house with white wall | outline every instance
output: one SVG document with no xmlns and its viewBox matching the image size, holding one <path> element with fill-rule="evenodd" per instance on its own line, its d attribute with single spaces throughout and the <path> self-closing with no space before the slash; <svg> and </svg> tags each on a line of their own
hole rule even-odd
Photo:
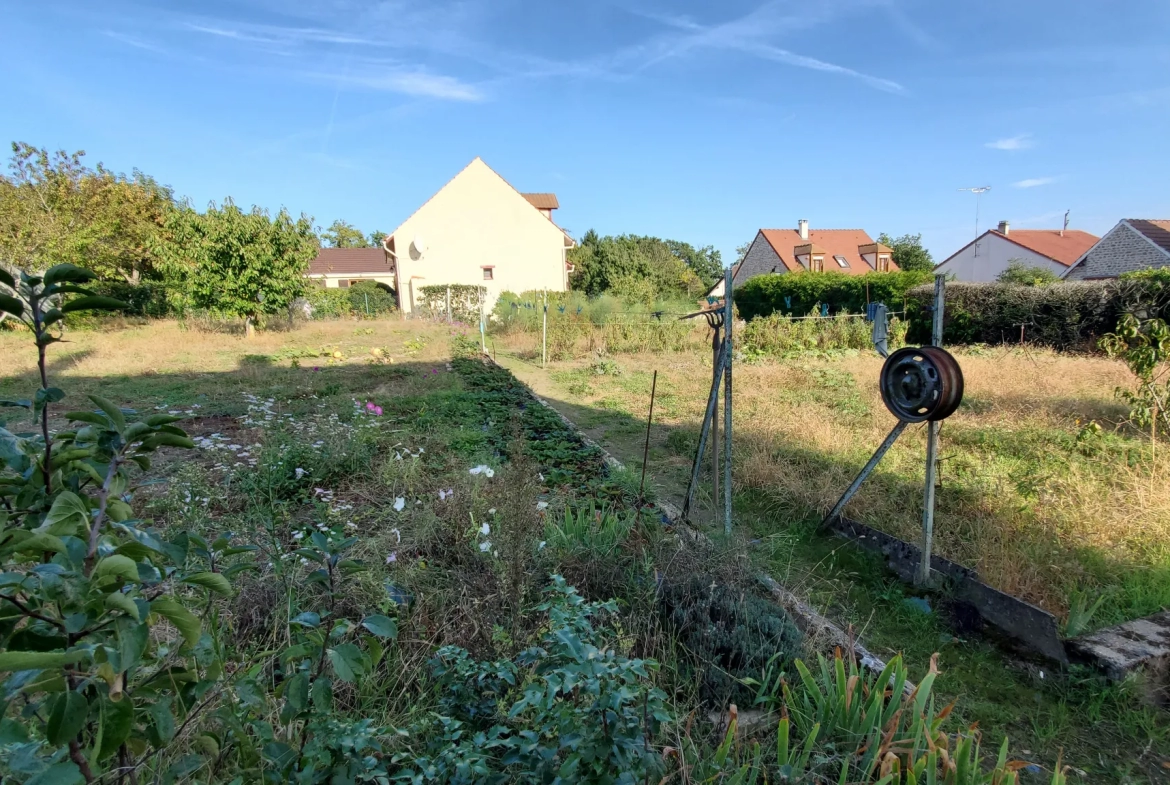
<svg viewBox="0 0 1170 785">
<path fill-rule="evenodd" d="M 322 248 L 316 258 L 311 261 L 306 277 L 318 285 L 328 288 L 345 288 L 362 281 L 372 281 L 393 289 L 396 284 L 395 270 L 386 251 L 380 247 L 368 247 L 366 248 Z"/>
<path fill-rule="evenodd" d="M 996 229 L 988 230 L 935 267 L 935 273 L 951 273 L 956 280 L 964 282 L 994 282 L 1013 262 L 1049 270 L 1059 277 L 1064 276 L 1069 269 L 1098 239 L 1095 235 L 1079 230 L 1033 230 L 1011 229 L 1009 221 L 1001 221 Z"/>
<path fill-rule="evenodd" d="M 1170 220 L 1138 219 L 1125 219 L 1120 222 L 1089 249 L 1069 268 L 1065 276 L 1066 280 L 1086 280 L 1118 277 L 1121 273 L 1170 266 Z"/>
<path fill-rule="evenodd" d="M 567 291 L 569 268 L 565 253 L 576 244 L 554 221 L 551 213 L 560 206 L 554 193 L 522 194 L 477 157 L 387 236 L 383 243 L 393 273 L 401 311 L 414 312 L 420 287 L 449 284 L 478 285 L 486 288 L 485 311 L 490 311 L 501 292 L 534 290 Z"/>
</svg>

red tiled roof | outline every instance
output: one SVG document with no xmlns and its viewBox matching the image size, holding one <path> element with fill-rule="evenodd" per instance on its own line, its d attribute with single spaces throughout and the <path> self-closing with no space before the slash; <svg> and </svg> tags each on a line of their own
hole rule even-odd
<svg viewBox="0 0 1170 785">
<path fill-rule="evenodd" d="M 1063 265 L 1071 266 L 1100 239 L 1096 236 L 1080 230 L 1065 230 L 1062 237 L 1060 230 L 1037 230 L 1011 229 L 1009 234 L 1005 235 L 996 230 L 989 230 L 990 233 L 1006 239 Z"/>
<path fill-rule="evenodd" d="M 340 275 L 357 274 L 368 274 L 391 275 L 393 271 L 382 248 L 374 247 L 370 248 L 322 248 L 317 257 L 310 262 L 308 275 L 336 274 Z"/>
<path fill-rule="evenodd" d="M 1170 220 L 1132 219 L 1127 219 L 1127 223 L 1165 251 L 1170 253 Z"/>
<path fill-rule="evenodd" d="M 521 195 L 531 204 L 538 209 L 559 209 L 559 203 L 555 194 L 551 193 L 522 193 Z"/>
<path fill-rule="evenodd" d="M 809 230 L 807 240 L 801 238 L 799 231 L 794 229 L 762 229 L 760 231 L 789 271 L 798 271 L 806 269 L 795 257 L 795 248 L 812 243 L 824 250 L 824 270 L 859 275 L 875 271 L 861 256 L 858 247 L 875 243 L 863 229 L 839 229 Z M 842 268 L 834 260 L 838 255 L 847 261 L 848 267 Z M 898 271 L 897 266 L 891 259 L 889 271 Z"/>
</svg>

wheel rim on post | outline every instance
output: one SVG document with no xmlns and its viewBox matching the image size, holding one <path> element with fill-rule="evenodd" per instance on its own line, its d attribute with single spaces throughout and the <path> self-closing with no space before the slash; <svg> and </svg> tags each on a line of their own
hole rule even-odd
<svg viewBox="0 0 1170 785">
<path fill-rule="evenodd" d="M 960 404 L 963 393 L 963 378 L 961 370 L 955 358 L 940 347 L 905 347 L 889 355 L 883 366 L 880 381 L 880 391 L 886 407 L 900 420 L 910 423 L 941 420 L 951 415 Z"/>
</svg>

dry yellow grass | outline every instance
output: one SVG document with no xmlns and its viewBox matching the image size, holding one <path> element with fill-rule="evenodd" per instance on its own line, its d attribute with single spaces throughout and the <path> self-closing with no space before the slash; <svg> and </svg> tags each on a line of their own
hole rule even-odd
<svg viewBox="0 0 1170 785">
<path fill-rule="evenodd" d="M 966 380 L 965 405 L 942 426 L 940 480 L 935 533 L 936 552 L 975 569 L 990 583 L 1062 615 L 1072 592 L 1083 589 L 1110 594 L 1102 613 L 1120 616 L 1149 612 L 1170 601 L 1170 496 L 1162 479 L 1170 474 L 1169 447 L 1152 462 L 1148 439 L 1122 426 L 1126 411 L 1114 398 L 1115 387 L 1132 383 L 1124 365 L 1106 358 L 1000 348 L 958 353 Z M 866 354 L 838 359 L 801 359 L 735 366 L 735 483 L 766 498 L 777 526 L 827 511 L 895 422 L 882 403 L 877 384 L 882 359 Z M 550 364 L 551 379 L 531 366 L 518 366 L 519 373 L 553 399 L 645 417 L 649 394 L 649 370 L 657 368 L 660 405 L 653 443 L 669 455 L 651 463 L 651 471 L 680 473 L 677 489 L 689 474 L 690 454 L 667 450 L 672 430 L 695 435 L 709 389 L 710 355 L 697 353 L 618 356 L 624 377 L 595 376 L 580 362 L 576 374 L 565 374 L 569 364 Z M 847 514 L 910 541 L 920 537 L 923 472 L 925 460 L 924 426 L 909 428 L 850 505 Z M 1084 428 L 1093 420 L 1103 427 L 1100 435 Z M 624 457 L 636 463 L 642 455 L 627 450 Z"/>
</svg>

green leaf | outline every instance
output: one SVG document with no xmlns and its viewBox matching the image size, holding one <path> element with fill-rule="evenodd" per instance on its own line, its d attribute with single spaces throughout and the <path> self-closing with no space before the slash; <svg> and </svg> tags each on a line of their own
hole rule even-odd
<svg viewBox="0 0 1170 785">
<path fill-rule="evenodd" d="M 365 674 L 365 655 L 356 645 L 347 643 L 336 646 L 327 650 L 327 657 L 337 677 L 343 681 L 353 683 L 358 675 Z"/>
<path fill-rule="evenodd" d="M 58 309 L 54 308 L 44 314 L 42 322 L 43 327 L 48 327 L 64 318 L 64 313 Z"/>
<path fill-rule="evenodd" d="M 172 597 L 161 597 L 151 602 L 151 611 L 169 620 L 180 631 L 189 647 L 198 642 L 202 629 L 200 620 L 181 604 Z"/>
<path fill-rule="evenodd" d="M 120 499 L 110 499 L 107 504 L 107 516 L 111 521 L 118 522 L 125 521 L 133 516 L 133 510 L 128 504 Z"/>
<path fill-rule="evenodd" d="M 76 737 L 84 726 L 89 708 L 87 700 L 82 693 L 70 690 L 61 694 L 54 700 L 46 728 L 46 735 L 49 743 L 58 746 L 63 746 Z"/>
<path fill-rule="evenodd" d="M 155 427 L 165 425 L 185 419 L 183 416 L 170 415 L 164 414 L 156 414 L 148 417 L 143 421 L 147 426 Z"/>
<path fill-rule="evenodd" d="M 290 621 L 289 623 L 312 628 L 319 626 L 321 620 L 319 614 L 310 611 L 306 611 L 299 614 Z"/>
<path fill-rule="evenodd" d="M 161 700 L 150 705 L 148 712 L 152 721 L 153 728 L 159 743 L 155 746 L 163 746 L 173 739 L 176 731 L 174 718 L 168 700 Z"/>
<path fill-rule="evenodd" d="M 12 275 L 9 273 L 2 267 L 0 267 L 0 283 L 12 289 L 16 289 L 16 282 Z"/>
<path fill-rule="evenodd" d="M 128 308 L 127 304 L 122 301 L 113 298 L 102 296 L 83 296 L 72 300 L 62 306 L 61 310 L 66 313 L 89 310 L 122 310 Z"/>
<path fill-rule="evenodd" d="M 185 448 L 189 449 L 195 446 L 193 441 L 189 438 L 169 433 L 156 433 L 143 441 L 140 449 L 147 451 L 154 450 L 161 446 L 167 446 Z"/>
<path fill-rule="evenodd" d="M 68 420 L 85 422 L 105 427 L 108 425 L 108 420 L 100 415 L 93 412 L 77 411 L 65 413 L 65 416 Z"/>
<path fill-rule="evenodd" d="M 108 400 L 99 396 L 93 395 L 86 396 L 105 413 L 116 429 L 119 433 L 123 433 L 126 426 L 125 418 L 121 410 Z"/>
<path fill-rule="evenodd" d="M 44 552 L 67 553 L 67 548 L 63 540 L 56 536 L 38 532 L 22 539 L 11 549 L 16 553 Z"/>
<path fill-rule="evenodd" d="M 111 610 L 121 610 L 137 621 L 141 620 L 138 607 L 134 600 L 127 595 L 121 592 L 114 592 L 107 595 L 105 599 L 105 606 Z"/>
<path fill-rule="evenodd" d="M 24 312 L 24 305 L 20 300 L 12 296 L 4 294 L 0 294 L 0 311 L 6 312 L 18 318 L 22 316 Z"/>
<path fill-rule="evenodd" d="M 32 401 L 27 399 L 21 399 L 17 400 L 9 399 L 2 399 L 0 402 L 0 407 L 11 407 L 16 408 L 31 409 L 32 405 Z"/>
<path fill-rule="evenodd" d="M 301 712 L 308 707 L 310 682 L 307 673 L 296 673 L 287 683 L 284 689 L 284 696 L 289 706 L 297 712 Z"/>
<path fill-rule="evenodd" d="M 60 282 L 77 283 L 84 283 L 97 279 L 96 274 L 83 268 L 67 263 L 55 265 L 47 270 L 43 278 L 44 283 L 46 287 Z"/>
<path fill-rule="evenodd" d="M 375 635 L 382 638 L 396 638 L 397 634 L 397 625 L 395 620 L 383 615 L 373 615 L 362 620 L 361 625 Z"/>
<path fill-rule="evenodd" d="M 3 651 L 0 655 L 0 672 L 13 672 L 28 670 L 54 668 L 76 663 L 85 657 L 85 651 L 55 652 Z"/>
<path fill-rule="evenodd" d="M 77 765 L 71 761 L 63 761 L 52 765 L 36 776 L 26 781 L 26 785 L 83 785 L 85 780 Z"/>
<path fill-rule="evenodd" d="M 90 514 L 88 506 L 82 498 L 70 491 L 63 491 L 55 499 L 43 523 L 36 531 L 59 536 L 87 536 L 90 520 Z"/>
<path fill-rule="evenodd" d="M 102 707 L 101 744 L 97 760 L 103 760 L 113 755 L 129 736 L 133 728 L 134 708 L 132 700 L 120 700 L 118 701 L 103 701 Z"/>
<path fill-rule="evenodd" d="M 182 579 L 183 583 L 191 584 L 203 587 L 219 594 L 226 596 L 231 596 L 232 592 L 230 583 L 223 575 L 213 572 L 202 572 L 189 575 Z"/>
<path fill-rule="evenodd" d="M 101 559 L 95 568 L 94 575 L 98 577 L 119 577 L 128 582 L 138 582 L 139 576 L 137 564 L 126 555 L 114 554 Z"/>
</svg>

